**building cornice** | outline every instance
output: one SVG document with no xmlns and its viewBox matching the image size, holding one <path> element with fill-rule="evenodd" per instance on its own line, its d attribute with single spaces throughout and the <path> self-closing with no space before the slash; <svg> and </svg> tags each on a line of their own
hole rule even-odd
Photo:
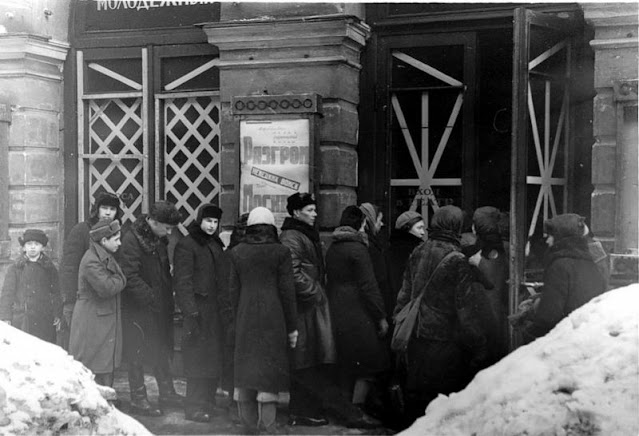
<svg viewBox="0 0 639 436">
<path fill-rule="evenodd" d="M 27 58 L 49 63 L 60 64 L 64 62 L 70 47 L 69 44 L 52 40 L 46 37 L 36 35 L 16 33 L 14 34 L 0 34 L 0 60 L 17 59 L 22 59 Z"/>
<path fill-rule="evenodd" d="M 584 12 L 584 19 L 590 24 L 596 27 L 614 27 L 639 24 L 639 8 L 638 4 L 634 2 L 626 3 L 582 3 L 580 4 Z"/>
</svg>

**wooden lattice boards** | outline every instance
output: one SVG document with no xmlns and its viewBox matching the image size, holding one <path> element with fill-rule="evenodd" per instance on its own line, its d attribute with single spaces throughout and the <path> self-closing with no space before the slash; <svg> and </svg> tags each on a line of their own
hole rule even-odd
<svg viewBox="0 0 639 436">
<path fill-rule="evenodd" d="M 166 198 L 176 204 L 185 219 L 182 224 L 186 227 L 194 220 L 197 207 L 203 203 L 216 203 L 220 191 L 219 178 L 220 146 L 220 136 L 219 123 L 220 119 L 219 98 L 215 96 L 192 96 L 177 98 L 168 98 L 164 100 L 164 118 L 165 122 L 164 133 L 165 191 Z"/>
</svg>

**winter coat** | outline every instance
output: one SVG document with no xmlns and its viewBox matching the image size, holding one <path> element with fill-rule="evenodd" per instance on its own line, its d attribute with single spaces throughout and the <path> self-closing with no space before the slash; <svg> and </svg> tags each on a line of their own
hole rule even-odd
<svg viewBox="0 0 639 436">
<path fill-rule="evenodd" d="M 428 240 L 413 251 L 409 259 L 407 269 L 394 312 L 395 316 L 406 304 L 423 290 L 432 274 L 442 259 L 452 252 L 452 256 L 445 260 L 433 278 L 421 301 L 417 325 L 414 335 L 425 340 L 439 342 L 450 342 L 460 348 L 467 357 L 469 372 L 482 368 L 487 357 L 486 340 L 481 328 L 480 320 L 474 309 L 474 302 L 476 302 L 471 285 L 474 278 L 466 257 L 461 252 L 460 243 L 456 239 L 438 235 L 435 231 L 430 231 Z M 459 362 L 447 362 L 451 367 L 459 367 Z"/>
<path fill-rule="evenodd" d="M 389 293 L 385 302 L 387 312 L 391 317 L 397 300 L 397 295 L 403 283 L 403 275 L 410 255 L 417 246 L 423 242 L 423 240 L 403 230 L 394 230 L 390 239 L 390 246 L 388 252 L 388 270 L 391 293 Z"/>
<path fill-rule="evenodd" d="M 534 337 L 539 337 L 544 335 L 569 314 L 606 290 L 605 280 L 593 261 L 588 249 L 587 240 L 583 237 L 567 237 L 555 242 L 549 249 L 545 259 L 545 264 L 542 295 L 534 316 L 532 325 L 525 332 L 525 336 Z"/>
<path fill-rule="evenodd" d="M 61 318 L 61 300 L 58 275 L 56 268 L 48 256 L 43 253 L 37 261 L 31 263 L 24 254 L 8 268 L 0 297 L 0 320 L 10 321 L 13 326 L 41 339 L 55 344 L 56 336 L 54 318 Z"/>
<path fill-rule="evenodd" d="M 181 349 L 183 353 L 184 373 L 186 377 L 207 378 L 220 378 L 222 371 L 222 361 L 224 346 L 224 325 L 228 326 L 232 320 L 232 309 L 228 294 L 228 276 L 227 259 L 223 250 L 223 243 L 216 234 L 208 236 L 197 223 L 189 227 L 189 235 L 178 242 L 174 252 L 174 287 L 176 300 L 185 316 L 197 316 L 201 334 L 195 337 L 185 336 L 182 341 Z"/>
<path fill-rule="evenodd" d="M 230 273 L 229 290 L 235 309 L 235 366 L 234 377 L 235 387 L 273 393 L 287 390 L 289 385 L 289 360 L 288 333 L 297 330 L 297 313 L 291 256 L 289 250 L 278 242 L 276 228 L 270 225 L 254 225 L 248 227 L 244 240 L 230 251 Z"/>
<path fill-rule="evenodd" d="M 97 222 L 97 219 L 93 218 L 92 219 L 76 224 L 72 229 L 64 242 L 62 258 L 60 266 L 60 286 L 62 294 L 63 304 L 72 304 L 76 301 L 78 289 L 78 279 L 80 262 L 90 245 L 90 241 L 89 234 L 91 226 Z"/>
<path fill-rule="evenodd" d="M 327 251 L 326 264 L 328 283 L 327 287 L 337 347 L 338 364 L 352 374 L 362 376 L 378 373 L 390 367 L 389 353 L 383 339 L 379 338 L 377 333 L 379 321 L 387 317 L 381 293 L 377 285 L 372 263 L 368 252 L 366 235 L 348 226 L 336 228 L 333 234 L 333 242 Z"/>
<path fill-rule="evenodd" d="M 323 255 L 318 232 L 310 226 L 295 218 L 287 217 L 282 226 L 280 237 L 281 243 L 290 249 L 293 265 L 297 306 L 299 335 L 297 345 L 294 351 L 292 365 L 293 369 L 302 369 L 336 362 L 336 350 L 328 302 L 325 289 L 325 271 Z"/>
<path fill-rule="evenodd" d="M 374 236 L 371 232 L 367 233 L 368 239 L 368 251 L 373 268 L 373 272 L 384 302 L 384 310 L 389 318 L 395 306 L 396 296 L 392 289 L 388 269 L 388 261 L 387 254 L 388 244 L 379 233 Z"/>
<path fill-rule="evenodd" d="M 122 244 L 118 254 L 118 260 L 127 280 L 127 284 L 122 294 L 122 312 L 124 336 L 124 359 L 130 362 L 140 361 L 155 367 L 162 358 L 171 358 L 173 347 L 173 323 L 174 303 L 171 286 L 170 266 L 167 250 L 167 239 L 157 237 L 146 221 L 146 215 L 140 215 L 122 238 Z"/>
<path fill-rule="evenodd" d="M 122 353 L 121 293 L 126 285 L 126 279 L 120 267 L 114 257 L 99 244 L 91 241 L 89 249 L 82 258 L 79 271 L 79 281 L 77 298 L 73 313 L 70 331 L 69 352 L 75 358 L 96 374 L 110 373 L 120 365 Z"/>
</svg>

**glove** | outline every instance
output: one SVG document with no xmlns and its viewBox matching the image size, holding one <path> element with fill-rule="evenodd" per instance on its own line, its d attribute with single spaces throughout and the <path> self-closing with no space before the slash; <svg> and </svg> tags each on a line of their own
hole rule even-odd
<svg viewBox="0 0 639 436">
<path fill-rule="evenodd" d="M 294 349 L 296 346 L 299 333 L 298 330 L 294 330 L 294 331 L 289 333 L 288 335 L 289 345 L 291 349 Z"/>
<path fill-rule="evenodd" d="M 66 324 L 67 328 L 70 328 L 74 306 L 75 303 L 65 303 L 63 307 L 63 317 L 64 321 Z"/>
<path fill-rule="evenodd" d="M 387 320 L 383 318 L 379 321 L 378 326 L 378 336 L 383 339 L 386 335 L 388 331 L 389 327 Z"/>
<path fill-rule="evenodd" d="M 200 335 L 201 331 L 199 317 L 199 313 L 196 313 L 185 316 L 183 324 L 185 335 L 189 337 L 196 337 Z"/>
</svg>

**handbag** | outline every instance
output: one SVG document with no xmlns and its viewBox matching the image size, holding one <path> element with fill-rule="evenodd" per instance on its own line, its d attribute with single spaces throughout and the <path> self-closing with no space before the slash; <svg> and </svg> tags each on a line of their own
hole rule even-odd
<svg viewBox="0 0 639 436">
<path fill-rule="evenodd" d="M 397 353 L 405 353 L 415 327 L 419 311 L 421 300 L 432 279 L 446 259 L 456 252 L 451 250 L 439 263 L 429 278 L 428 281 L 421 291 L 418 296 L 413 299 L 401 309 L 399 313 L 394 317 L 395 325 L 391 341 L 391 350 Z"/>
</svg>

